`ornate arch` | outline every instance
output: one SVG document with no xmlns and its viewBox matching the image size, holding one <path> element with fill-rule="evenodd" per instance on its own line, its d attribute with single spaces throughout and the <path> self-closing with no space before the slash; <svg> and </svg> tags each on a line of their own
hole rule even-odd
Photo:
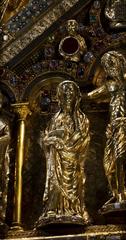
<svg viewBox="0 0 126 240">
<path fill-rule="evenodd" d="M 31 102 L 36 96 L 42 87 L 46 85 L 50 85 L 51 83 L 51 85 L 55 84 L 55 85 L 62 81 L 67 79 L 75 81 L 74 80 L 74 78 L 68 74 L 63 72 L 59 72 L 55 71 L 57 72 L 47 72 L 42 74 L 38 76 L 31 82 L 30 83 L 25 90 L 23 95 L 22 98 L 23 101 L 27 101 Z"/>
</svg>

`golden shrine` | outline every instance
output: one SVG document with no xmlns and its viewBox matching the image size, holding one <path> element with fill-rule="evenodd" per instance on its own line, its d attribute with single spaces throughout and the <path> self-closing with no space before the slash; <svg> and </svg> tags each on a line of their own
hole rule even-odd
<svg viewBox="0 0 126 240">
<path fill-rule="evenodd" d="M 126 109 L 126 0 L 2 0 L 0 4 L 0 239 L 41 240 L 53 239 L 76 240 L 126 240 L 126 234 Z"/>
</svg>

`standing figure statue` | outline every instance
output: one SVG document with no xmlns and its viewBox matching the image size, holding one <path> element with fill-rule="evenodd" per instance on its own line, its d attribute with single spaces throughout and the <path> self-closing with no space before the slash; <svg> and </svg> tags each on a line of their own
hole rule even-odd
<svg viewBox="0 0 126 240">
<path fill-rule="evenodd" d="M 95 90 L 87 95 L 92 99 L 97 98 L 105 93 L 108 93 L 110 97 L 110 108 L 109 106 L 110 119 L 109 123 L 107 127 L 106 134 L 107 139 L 104 156 L 104 165 L 105 171 L 109 184 L 109 186 L 113 196 L 105 205 L 110 203 L 114 200 L 119 203 L 123 203 L 126 199 L 125 188 L 125 176 L 124 165 L 126 162 L 126 92 L 125 88 L 126 84 L 125 82 L 126 64 L 126 60 L 122 54 L 116 51 L 110 51 L 102 55 L 101 62 L 106 73 L 112 80 L 105 81 L 107 82 L 99 88 Z"/>
<path fill-rule="evenodd" d="M 5 220 L 6 211 L 7 203 L 7 189 L 9 176 L 9 148 L 10 134 L 9 127 L 8 123 L 2 113 L 2 110 L 3 96 L 0 90 L 0 224 L 2 224 Z"/>
<path fill-rule="evenodd" d="M 43 141 L 45 146 L 46 164 L 46 183 L 45 187 L 44 198 L 45 208 L 42 214 L 37 223 L 37 228 L 40 228 L 42 225 L 50 223 L 71 223 L 84 225 L 89 223 L 90 219 L 85 206 L 84 199 L 84 184 L 85 180 L 84 167 L 84 163 L 88 148 L 90 139 L 89 128 L 89 122 L 87 118 L 83 112 L 79 109 L 79 104 L 81 97 L 80 91 L 78 85 L 72 81 L 67 80 L 62 82 L 58 85 L 57 92 L 58 101 L 60 109 L 53 117 L 49 126 L 45 131 L 45 135 Z"/>
</svg>

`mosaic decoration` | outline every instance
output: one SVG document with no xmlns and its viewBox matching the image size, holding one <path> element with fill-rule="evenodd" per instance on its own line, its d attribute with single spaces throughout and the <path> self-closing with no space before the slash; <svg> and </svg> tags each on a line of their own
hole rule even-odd
<svg viewBox="0 0 126 240">
<path fill-rule="evenodd" d="M 5 43 L 5 46 L 3 41 L 2 47 L 6 48 L 5 49 L 6 50 L 2 51 L 2 56 L 0 60 L 0 64 L 2 65 L 6 63 L 10 60 L 17 54 L 22 50 L 32 41 L 37 37 L 40 35 L 48 28 L 59 18 L 63 15 L 63 13 L 67 12 L 72 6 L 78 2 L 78 0 L 74 0 L 70 1 L 63 0 L 63 1 L 57 4 L 56 5 L 53 9 L 50 9 L 50 11 L 45 13 L 42 19 L 40 18 L 36 24 L 32 24 L 32 28 L 30 29 L 18 39 L 18 37 L 16 38 L 12 35 L 11 36 L 10 31 L 8 28 L 3 30 L 3 40 L 4 38 L 6 45 Z M 18 22 L 18 15 L 17 18 L 17 22 L 16 24 L 20 24 L 20 20 L 19 23 Z M 21 28 L 23 27 L 18 27 L 18 32 Z M 28 11 L 29 15 L 30 13 L 30 8 Z M 24 13 L 25 12 L 21 13 L 24 14 Z M 26 12 L 27 14 L 27 9 Z M 8 43 L 10 42 L 11 44 Z"/>
</svg>

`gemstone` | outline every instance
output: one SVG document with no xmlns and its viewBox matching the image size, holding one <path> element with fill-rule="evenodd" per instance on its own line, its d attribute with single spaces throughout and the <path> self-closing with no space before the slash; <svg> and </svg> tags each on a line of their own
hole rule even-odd
<svg viewBox="0 0 126 240">
<path fill-rule="evenodd" d="M 79 77 L 83 77 L 84 73 L 84 69 L 85 68 L 81 67 L 77 69 L 77 76 Z"/>
<path fill-rule="evenodd" d="M 38 62 L 37 64 L 33 65 L 33 67 L 32 67 L 34 72 L 39 72 L 41 70 L 41 66 Z"/>
<path fill-rule="evenodd" d="M 91 52 L 87 52 L 84 56 L 84 61 L 87 63 L 91 62 L 94 57 L 93 53 Z"/>
<path fill-rule="evenodd" d="M 50 65 L 49 63 L 50 68 L 53 68 L 51 69 L 58 67 L 58 63 L 57 60 L 54 60 L 50 61 Z"/>
<path fill-rule="evenodd" d="M 96 16 L 94 15 L 90 15 L 90 22 L 96 22 Z"/>
<path fill-rule="evenodd" d="M 73 37 L 69 37 L 65 39 L 64 40 L 61 47 L 62 47 L 63 52 L 67 54 L 73 54 L 77 51 L 79 47 L 77 39 Z"/>
<path fill-rule="evenodd" d="M 14 75 L 10 80 L 10 83 L 15 86 L 17 84 L 17 80 Z"/>
</svg>

